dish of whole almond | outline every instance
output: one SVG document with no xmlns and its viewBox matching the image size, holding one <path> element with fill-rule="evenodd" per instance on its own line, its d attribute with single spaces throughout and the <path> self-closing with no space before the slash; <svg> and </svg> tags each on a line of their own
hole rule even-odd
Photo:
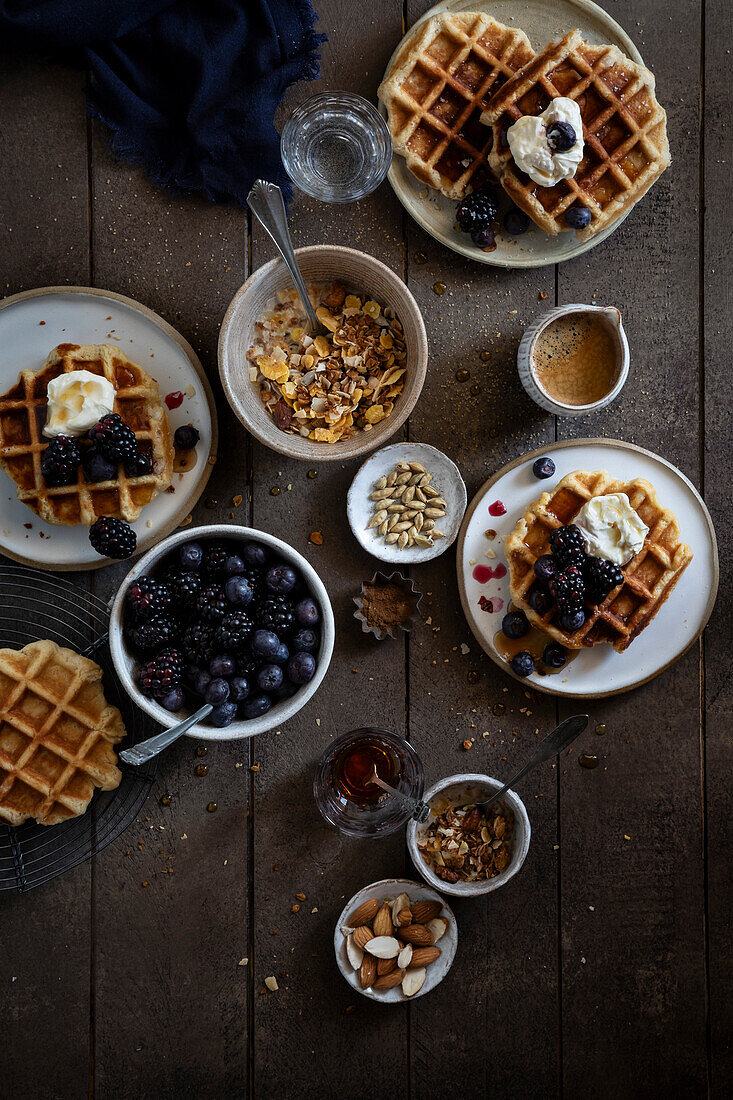
<svg viewBox="0 0 733 1100">
<path fill-rule="evenodd" d="M 456 948 L 457 930 L 454 915 L 438 895 L 413 882 L 392 879 L 377 883 L 359 892 L 343 910 L 336 929 L 335 944 L 337 959 L 343 974 L 352 986 L 373 999 L 406 1000 L 429 991 L 444 977 L 451 965 Z"/>
</svg>

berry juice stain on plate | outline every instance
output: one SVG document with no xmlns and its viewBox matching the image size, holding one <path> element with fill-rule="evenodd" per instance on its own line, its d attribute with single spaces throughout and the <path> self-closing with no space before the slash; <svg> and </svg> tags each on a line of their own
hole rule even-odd
<svg viewBox="0 0 733 1100">
<path fill-rule="evenodd" d="M 164 400 L 169 410 L 173 410 L 181 406 L 183 402 L 184 396 L 181 391 L 172 391 L 165 396 Z"/>
<path fill-rule="evenodd" d="M 489 505 L 488 511 L 491 516 L 496 517 L 504 515 L 506 512 L 506 508 L 502 501 L 496 500 Z"/>
<path fill-rule="evenodd" d="M 489 599 L 482 595 L 479 599 L 478 604 L 482 611 L 489 613 L 494 613 L 502 611 L 504 606 L 504 601 L 502 598 L 496 597 Z"/>
<path fill-rule="evenodd" d="M 507 570 L 503 563 L 499 563 L 496 567 L 493 568 L 482 564 L 476 565 L 472 574 L 473 578 L 480 584 L 485 584 L 494 579 L 502 579 L 506 574 Z"/>
</svg>

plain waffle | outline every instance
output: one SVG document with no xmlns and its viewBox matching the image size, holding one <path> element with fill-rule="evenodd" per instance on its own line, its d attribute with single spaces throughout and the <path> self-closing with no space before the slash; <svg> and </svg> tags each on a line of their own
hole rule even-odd
<svg viewBox="0 0 733 1100">
<path fill-rule="evenodd" d="M 15 385 L 0 398 L 0 465 L 16 484 L 18 498 L 47 522 L 59 525 L 92 524 L 101 516 L 112 516 L 131 522 L 138 518 L 143 507 L 169 486 L 172 479 L 174 450 L 170 424 L 157 384 L 146 371 L 132 361 L 115 345 L 64 345 L 54 348 L 39 371 L 23 370 Z M 46 422 L 48 383 L 61 374 L 81 369 L 105 376 L 117 390 L 113 409 L 135 433 L 140 451 L 152 455 L 153 467 L 151 474 L 129 477 L 121 464 L 114 479 L 95 483 L 87 482 L 80 465 L 76 482 L 69 486 L 48 488 L 41 473 L 41 457 L 49 441 L 42 433 Z M 82 450 L 92 444 L 84 437 L 77 440 Z"/>
<path fill-rule="evenodd" d="M 487 160 L 492 134 L 479 120 L 490 98 L 514 73 L 534 56 L 530 43 L 523 31 L 505 26 L 483 13 L 446 11 L 430 18 L 404 44 L 378 91 L 379 98 L 386 107 L 395 151 L 404 157 L 408 168 L 418 179 L 453 199 L 460 199 L 491 176 Z"/>
<path fill-rule="evenodd" d="M 505 552 L 509 567 L 511 597 L 515 605 L 524 611 L 531 623 L 567 647 L 577 649 L 607 642 L 620 652 L 624 651 L 653 618 L 667 599 L 693 556 L 690 547 L 681 542 L 678 522 L 674 513 L 662 506 L 652 485 L 642 478 L 624 482 L 612 479 L 606 471 L 580 471 L 566 475 L 552 492 L 544 493 L 525 513 L 505 543 Z M 589 499 L 612 493 L 626 493 L 630 503 L 649 530 L 642 549 L 622 568 L 623 580 L 600 604 L 585 603 L 586 620 L 582 628 L 570 635 L 558 626 L 554 602 L 542 616 L 528 602 L 534 587 L 542 587 L 534 575 L 534 564 L 538 557 L 550 552 L 549 537 L 554 530 L 571 523 Z"/>
<path fill-rule="evenodd" d="M 31 643 L 20 650 L 0 649 L 0 820 L 15 826 L 30 818 L 49 826 L 84 813 L 97 786 L 105 791 L 116 788 L 122 780 L 113 748 L 126 734 L 119 710 L 106 702 L 101 682 L 102 670 L 96 663 L 51 641 L 43 640 Z"/>
<path fill-rule="evenodd" d="M 569 206 L 584 207 L 592 213 L 589 225 L 576 233 L 581 241 L 592 237 L 630 210 L 670 163 L 665 113 L 655 98 L 655 78 L 648 69 L 631 61 L 615 46 L 584 43 L 577 29 L 550 44 L 496 93 L 481 119 L 494 130 L 490 164 L 510 198 L 550 235 L 569 229 L 564 217 Z M 555 97 L 566 97 L 577 101 L 583 121 L 584 156 L 574 176 L 551 187 L 538 185 L 516 167 L 508 145 L 507 129 L 523 115 L 539 115 Z"/>
</svg>

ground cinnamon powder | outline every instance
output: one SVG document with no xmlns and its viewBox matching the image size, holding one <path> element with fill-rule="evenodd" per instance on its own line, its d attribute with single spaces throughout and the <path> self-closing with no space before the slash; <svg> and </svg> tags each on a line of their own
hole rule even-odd
<svg viewBox="0 0 733 1100">
<path fill-rule="evenodd" d="M 411 602 L 403 589 L 394 584 L 378 585 L 368 584 L 364 586 L 362 600 L 362 609 L 368 624 L 382 631 L 387 631 L 401 625 L 409 618 L 411 611 Z"/>
</svg>

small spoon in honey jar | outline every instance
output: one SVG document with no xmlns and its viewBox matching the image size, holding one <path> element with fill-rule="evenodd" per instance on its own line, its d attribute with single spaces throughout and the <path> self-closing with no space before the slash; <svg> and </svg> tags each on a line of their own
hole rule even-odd
<svg viewBox="0 0 733 1100">
<path fill-rule="evenodd" d="M 430 807 L 424 801 L 410 797 L 392 787 L 379 777 L 377 773 L 376 764 L 373 764 L 371 773 L 365 779 L 365 785 L 376 785 L 393 797 L 402 802 L 410 811 L 411 817 L 419 823 L 426 821 L 430 813 Z"/>
</svg>

